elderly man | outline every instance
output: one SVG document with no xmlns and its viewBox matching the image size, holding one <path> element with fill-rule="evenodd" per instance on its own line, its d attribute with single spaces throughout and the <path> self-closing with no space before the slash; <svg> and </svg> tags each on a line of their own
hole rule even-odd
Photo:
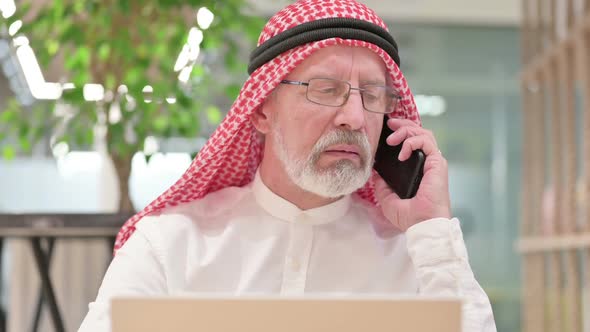
<svg viewBox="0 0 590 332">
<path fill-rule="evenodd" d="M 451 218 L 447 165 L 432 134 L 421 127 L 412 95 L 400 70 L 397 46 L 383 22 L 372 10 L 353 0 L 303 0 L 289 6 L 272 17 L 262 32 L 257 49 L 253 52 L 249 68 L 250 76 L 229 113 L 182 178 L 159 198 L 126 223 L 118 237 L 116 254 L 106 274 L 98 295 L 81 327 L 81 331 L 109 330 L 109 299 L 123 295 L 162 295 L 183 292 L 208 292 L 301 295 L 313 293 L 454 295 L 463 297 L 463 331 L 496 331 L 490 301 L 475 279 L 470 267 L 458 220 Z M 387 145 L 404 144 L 398 159 L 406 161 L 414 150 L 422 150 L 426 157 L 422 180 L 414 198 L 400 199 L 372 168 L 384 121 L 395 133 L 387 138 Z"/>
</svg>

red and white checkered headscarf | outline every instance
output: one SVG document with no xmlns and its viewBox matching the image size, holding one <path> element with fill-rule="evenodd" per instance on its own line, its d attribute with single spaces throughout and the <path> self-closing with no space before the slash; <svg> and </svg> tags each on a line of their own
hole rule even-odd
<svg viewBox="0 0 590 332">
<path fill-rule="evenodd" d="M 176 183 L 145 208 L 127 221 L 123 226 L 116 239 L 115 250 L 119 249 L 134 232 L 136 223 L 144 216 L 157 213 L 167 208 L 199 199 L 212 192 L 231 186 L 243 186 L 251 182 L 261 161 L 263 145 L 250 119 L 255 111 L 278 85 L 281 80 L 315 51 L 329 46 L 338 45 L 365 47 L 372 50 L 382 58 L 391 77 L 392 84 L 402 98 L 401 105 L 389 117 L 404 118 L 420 123 L 419 117 L 412 94 L 403 75 L 398 66 L 389 54 L 376 45 L 364 41 L 336 38 L 328 39 L 304 44 L 283 53 L 255 70 L 244 84 L 238 97 L 225 118 L 193 161 L 188 169 Z M 272 37 L 304 23 L 329 18 L 350 18 L 370 22 L 387 30 L 385 23 L 377 16 L 375 12 L 364 5 L 353 0 L 301 0 L 283 9 L 272 17 L 262 31 L 258 43 L 260 45 Z M 374 184 L 370 181 L 357 192 L 361 197 L 375 204 Z"/>
</svg>

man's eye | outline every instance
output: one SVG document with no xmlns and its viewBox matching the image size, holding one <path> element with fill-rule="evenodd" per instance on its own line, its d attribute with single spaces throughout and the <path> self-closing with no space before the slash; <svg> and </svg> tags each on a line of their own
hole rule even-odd
<svg viewBox="0 0 590 332">
<path fill-rule="evenodd" d="M 387 98 L 386 97 L 384 91 L 376 90 L 367 90 L 365 91 L 364 92 L 363 97 L 366 102 L 380 102 Z"/>
<path fill-rule="evenodd" d="M 336 94 L 337 92 L 337 88 L 333 87 L 322 87 L 324 88 L 320 88 L 317 90 L 319 93 L 328 94 Z"/>
<path fill-rule="evenodd" d="M 368 101 L 377 101 L 379 98 L 379 96 L 375 94 L 369 93 L 365 93 L 364 96 L 365 100 Z"/>
</svg>

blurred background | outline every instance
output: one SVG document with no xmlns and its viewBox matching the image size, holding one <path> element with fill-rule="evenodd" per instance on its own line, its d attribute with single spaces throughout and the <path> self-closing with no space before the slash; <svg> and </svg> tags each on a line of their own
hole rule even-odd
<svg viewBox="0 0 590 332">
<path fill-rule="evenodd" d="M 83 213 L 91 220 L 93 214 L 132 212 L 141 209 L 177 179 L 226 113 L 246 77 L 246 64 L 264 21 L 290 1 L 262 0 L 196 0 L 188 1 L 88 0 L 26 1 L 0 0 L 0 212 L 7 215 Z M 414 93 L 425 127 L 433 130 L 449 163 L 453 212 L 461 221 L 474 272 L 491 299 L 499 331 L 521 331 L 521 265 L 516 246 L 521 215 L 522 142 L 523 130 L 519 76 L 521 69 L 521 1 L 446 0 L 387 1 L 364 1 L 386 20 L 401 50 L 402 68 Z M 111 254 L 109 242 L 102 239 L 70 239 L 55 242 L 51 264 L 51 275 L 66 330 L 76 330 L 94 297 Z M 5 328 L 9 331 L 32 330 L 40 289 L 39 279 L 27 238 L 7 237 L 3 240 L 0 302 L 7 318 Z M 55 329 L 46 306 L 40 310 L 39 331 Z"/>
</svg>

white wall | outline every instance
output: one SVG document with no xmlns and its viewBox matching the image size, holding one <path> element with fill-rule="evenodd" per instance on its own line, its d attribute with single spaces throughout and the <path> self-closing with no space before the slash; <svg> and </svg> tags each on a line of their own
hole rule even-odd
<svg viewBox="0 0 590 332">
<path fill-rule="evenodd" d="M 515 26 L 519 24 L 520 18 L 521 1 L 517 0 L 395 0 L 359 0 L 376 11 L 380 16 L 389 21 L 402 21 L 428 23 L 441 23 L 462 24 Z M 271 15 L 293 1 L 281 0 L 249 0 L 262 12 Z"/>
</svg>

